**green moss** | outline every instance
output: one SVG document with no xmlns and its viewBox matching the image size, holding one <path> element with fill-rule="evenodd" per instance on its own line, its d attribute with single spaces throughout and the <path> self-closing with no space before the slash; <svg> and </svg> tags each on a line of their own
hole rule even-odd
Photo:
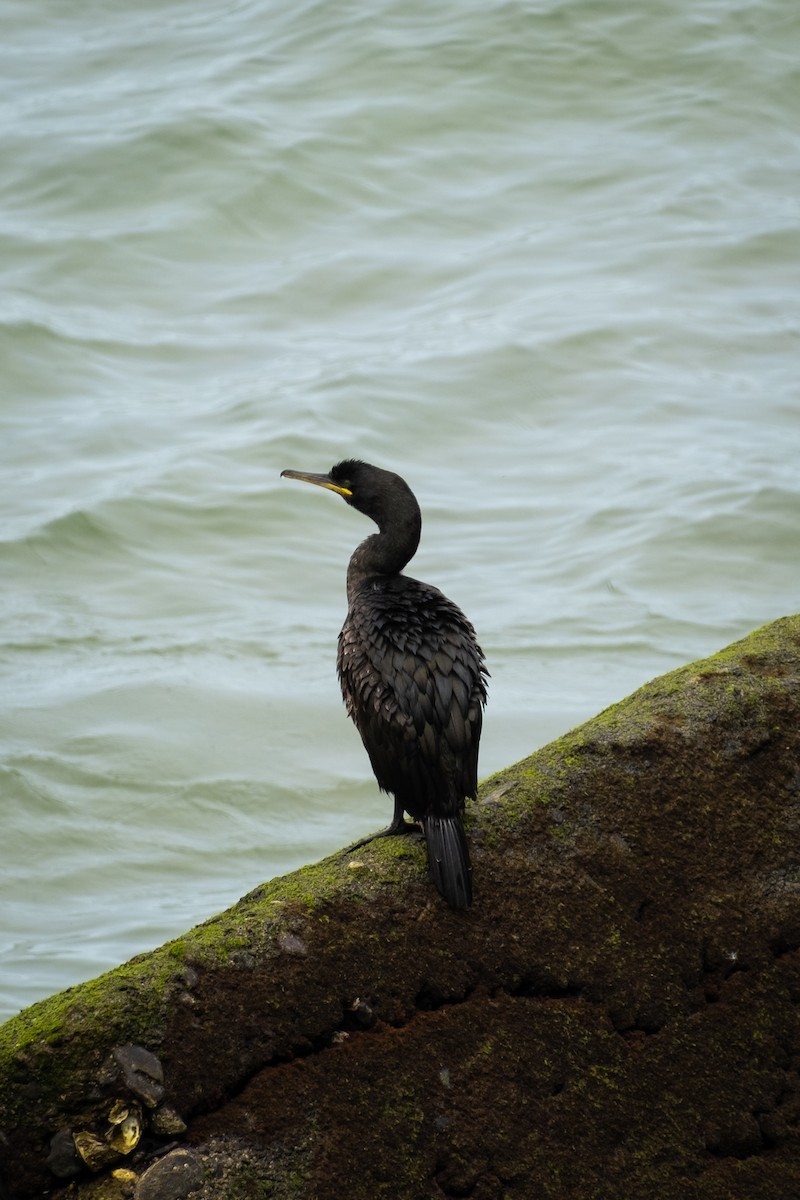
<svg viewBox="0 0 800 1200">
<path fill-rule="evenodd" d="M 169 955 L 162 950 L 117 968 L 103 976 L 33 1005 L 0 1027 L 0 1104 L 6 1124 L 14 1124 L 26 1110 L 24 1084 L 34 1075 L 53 1098 L 69 1095 L 86 1070 L 88 1057 L 103 1057 L 114 1043 L 140 1041 L 154 1049 L 162 1023 L 166 993 L 173 979 Z"/>
<path fill-rule="evenodd" d="M 14 1080 L 14 1063 L 22 1064 L 31 1048 L 68 1046 L 74 1042 L 79 1043 L 90 1025 L 103 1029 L 106 1042 L 140 1040 L 151 1046 L 173 991 L 186 987 L 182 974 L 187 964 L 211 969 L 227 965 L 236 953 L 245 950 L 255 953 L 277 952 L 278 940 L 287 922 L 314 916 L 316 922 L 327 923 L 324 909 L 335 893 L 349 888 L 356 902 L 361 887 L 369 893 L 377 886 L 399 886 L 410 859 L 424 863 L 424 849 L 406 838 L 390 838 L 363 848 L 371 869 L 352 869 L 338 855 L 267 883 L 244 898 L 234 908 L 213 917 L 158 950 L 140 956 L 102 976 L 37 1003 L 0 1026 L 0 1079 Z M 57 1058 L 59 1077 L 52 1080 L 56 1086 L 72 1077 L 77 1064 L 63 1051 Z M 55 1071 L 56 1059 L 48 1065 Z"/>
<path fill-rule="evenodd" d="M 173 980 L 167 947 L 146 956 L 141 956 L 98 978 L 36 1003 L 0 1027 L 0 1060 L 9 1055 L 18 1055 L 37 1042 L 53 1045 L 70 1043 L 86 1017 L 99 1018 L 105 1027 L 121 1024 L 121 1013 L 125 1024 L 149 1025 L 162 1002 L 164 988 Z"/>
</svg>

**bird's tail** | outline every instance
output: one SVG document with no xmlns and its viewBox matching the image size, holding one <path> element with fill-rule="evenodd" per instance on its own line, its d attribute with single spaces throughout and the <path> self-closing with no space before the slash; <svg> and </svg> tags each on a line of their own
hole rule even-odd
<svg viewBox="0 0 800 1200">
<path fill-rule="evenodd" d="M 427 846 L 430 874 L 436 887 L 453 909 L 466 909 L 472 902 L 472 871 L 467 839 L 459 816 L 443 817 L 428 816 L 423 823 Z"/>
</svg>

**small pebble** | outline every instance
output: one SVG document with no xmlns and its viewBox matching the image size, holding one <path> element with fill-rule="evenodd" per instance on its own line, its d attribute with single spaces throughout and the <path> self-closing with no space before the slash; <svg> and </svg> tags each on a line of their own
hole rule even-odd
<svg viewBox="0 0 800 1200">
<path fill-rule="evenodd" d="M 281 950 L 290 955 L 304 957 L 308 955 L 308 947 L 300 937 L 293 933 L 283 933 L 279 939 L 279 945 Z"/>
<path fill-rule="evenodd" d="M 351 1007 L 352 1012 L 356 1023 L 361 1029 L 370 1029 L 375 1025 L 376 1021 L 375 1013 L 369 1004 L 361 998 L 356 998 Z"/>
<path fill-rule="evenodd" d="M 135 1193 L 135 1200 L 181 1200 L 202 1184 L 204 1175 L 202 1164 L 198 1155 L 193 1151 L 186 1149 L 175 1149 L 152 1164 L 139 1179 Z"/>
<path fill-rule="evenodd" d="M 153 1132 L 161 1136 L 172 1136 L 185 1132 L 187 1126 L 176 1110 L 169 1106 L 163 1105 L 155 1109 L 150 1118 L 150 1126 Z"/>
<path fill-rule="evenodd" d="M 233 965 L 241 969 L 248 970 L 254 970 L 256 964 L 256 960 L 255 956 L 248 952 L 238 951 L 232 954 L 230 960 Z"/>
<path fill-rule="evenodd" d="M 163 1080 L 163 1069 L 159 1060 L 154 1054 L 143 1047 L 134 1044 L 115 1048 L 112 1052 L 112 1057 L 120 1069 L 123 1084 L 148 1107 L 154 1108 L 163 1098 L 164 1093 Z"/>
<path fill-rule="evenodd" d="M 79 1174 L 84 1166 L 78 1154 L 71 1130 L 62 1130 L 55 1134 L 51 1141 L 46 1163 L 51 1172 L 59 1178 L 67 1179 Z"/>
</svg>

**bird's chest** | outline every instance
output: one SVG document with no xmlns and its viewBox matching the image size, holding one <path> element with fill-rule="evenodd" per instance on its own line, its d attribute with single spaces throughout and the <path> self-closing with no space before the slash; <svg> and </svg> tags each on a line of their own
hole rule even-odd
<svg viewBox="0 0 800 1200">
<path fill-rule="evenodd" d="M 340 656 L 349 661 L 361 658 L 368 660 L 378 669 L 397 663 L 398 656 L 423 657 L 433 649 L 430 644 L 435 635 L 435 627 L 424 605 L 415 604 L 406 597 L 387 596 L 376 584 L 373 589 L 365 589 L 350 609 L 340 634 L 339 645 Z"/>
<path fill-rule="evenodd" d="M 415 604 L 410 597 L 385 592 L 379 585 L 362 589 L 349 611 L 339 638 L 337 666 L 344 697 L 351 715 L 359 724 L 360 714 L 391 707 L 415 686 L 413 681 L 420 668 L 432 655 L 434 648 L 430 640 L 424 605 Z"/>
<path fill-rule="evenodd" d="M 376 616 L 358 612 L 348 614 L 339 637 L 338 653 L 340 666 L 370 664 L 378 671 L 390 671 L 393 666 L 397 667 L 400 659 L 418 659 L 430 652 L 426 642 L 425 626 L 418 620 L 397 620 L 380 613 Z"/>
</svg>

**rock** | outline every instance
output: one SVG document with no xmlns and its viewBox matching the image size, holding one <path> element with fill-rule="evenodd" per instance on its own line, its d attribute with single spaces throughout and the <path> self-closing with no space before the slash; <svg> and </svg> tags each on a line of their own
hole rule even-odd
<svg viewBox="0 0 800 1200">
<path fill-rule="evenodd" d="M 139 1045 L 116 1046 L 112 1052 L 112 1058 L 119 1068 L 121 1082 L 148 1107 L 153 1108 L 164 1098 L 164 1078 L 162 1066 L 158 1058 L 151 1052 Z"/>
<path fill-rule="evenodd" d="M 363 999 L 357 998 L 352 1004 L 350 1009 L 354 1022 L 358 1028 L 365 1030 L 373 1027 L 376 1021 L 376 1017 L 373 1008 Z"/>
<path fill-rule="evenodd" d="M 198 1155 L 193 1151 L 181 1148 L 170 1152 L 150 1166 L 138 1180 L 135 1193 L 135 1200 L 181 1200 L 202 1185 L 204 1175 L 202 1163 Z"/>
<path fill-rule="evenodd" d="M 78 1153 L 71 1130 L 61 1130 L 51 1139 L 50 1150 L 46 1160 L 47 1165 L 54 1175 L 63 1179 L 69 1179 L 79 1174 L 83 1168 L 83 1162 Z"/>
<path fill-rule="evenodd" d="M 184 1132 L 187 1128 L 186 1124 L 176 1110 L 166 1105 L 161 1105 L 150 1115 L 150 1129 L 159 1136 L 173 1136 Z"/>
<path fill-rule="evenodd" d="M 413 839 L 385 839 L 363 847 L 364 871 L 350 871 L 339 856 L 266 884 L 194 931 L 91 982 L 33 1006 L 0 1028 L 0 1158 L 15 1199 L 60 1198 L 44 1159 L 53 1129 L 103 1133 L 134 1098 L 150 1105 L 158 1091 L 117 1087 L 123 1069 L 111 1052 L 152 1045 L 168 1068 L 163 1103 L 186 1116 L 189 1138 L 208 1175 L 197 1200 L 365 1200 L 468 1194 L 475 1200 L 568 1196 L 623 1200 L 782 1200 L 800 1195 L 800 865 L 800 617 L 770 625 L 710 659 L 671 673 L 486 783 L 466 816 L 474 866 L 475 904 L 467 914 L 450 912 L 427 880 L 424 851 Z M 69 1200 L 95 1200 L 84 1177 L 69 1187 Z M 199 975 L 193 1006 L 185 1006 L 187 964 Z M 114 1069 L 98 1086 L 104 1060 Z"/>
<path fill-rule="evenodd" d="M 305 942 L 297 935 L 290 932 L 279 935 L 278 943 L 282 951 L 287 955 L 299 957 L 306 957 L 308 954 L 308 948 Z"/>
</svg>

